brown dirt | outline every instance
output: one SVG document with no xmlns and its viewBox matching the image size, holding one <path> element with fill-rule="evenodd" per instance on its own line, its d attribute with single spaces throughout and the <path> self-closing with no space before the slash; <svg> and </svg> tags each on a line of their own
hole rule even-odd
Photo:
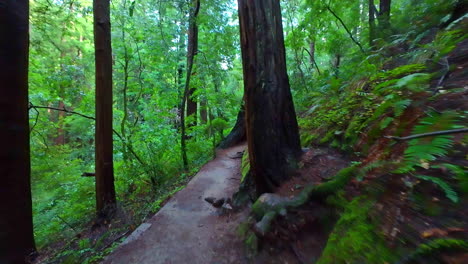
<svg viewBox="0 0 468 264">
<path fill-rule="evenodd" d="M 275 193 L 285 197 L 292 197 L 300 193 L 305 186 L 313 184 L 317 184 L 332 177 L 340 170 L 348 166 L 349 162 L 341 153 L 336 150 L 331 148 L 316 148 L 306 149 L 306 151 L 303 155 L 299 164 L 299 169 L 294 177 L 292 177 L 278 188 Z"/>
<path fill-rule="evenodd" d="M 105 259 L 103 263 L 113 264 L 144 263 L 243 263 L 247 262 L 243 249 L 243 243 L 235 231 L 239 223 L 245 220 L 246 216 L 245 212 L 222 214 L 220 209 L 216 209 L 203 199 L 207 197 L 230 197 L 238 188 L 240 180 L 240 159 L 235 156 L 244 149 L 243 145 L 219 151 L 216 158 L 205 165 L 183 190 L 174 195 L 161 210 L 148 221 L 135 230 L 114 252 Z"/>
</svg>

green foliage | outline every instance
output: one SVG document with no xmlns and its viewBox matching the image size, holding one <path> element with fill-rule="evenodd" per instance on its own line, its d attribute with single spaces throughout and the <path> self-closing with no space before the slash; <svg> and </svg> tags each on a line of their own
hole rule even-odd
<svg viewBox="0 0 468 264">
<path fill-rule="evenodd" d="M 386 246 L 384 238 L 379 233 L 376 228 L 374 223 L 369 219 L 368 214 L 374 203 L 369 197 L 359 197 L 350 202 L 343 205 L 344 210 L 330 235 L 324 250 L 320 258 L 317 262 L 318 264 L 337 263 L 385 263 L 395 260 L 395 254 L 391 249 Z"/>
<path fill-rule="evenodd" d="M 457 252 L 468 252 L 468 242 L 464 240 L 448 238 L 442 238 L 440 239 L 435 239 L 426 243 L 422 244 L 410 255 L 401 261 L 401 263 L 420 263 L 426 259 L 437 257 L 442 253 Z"/>
<path fill-rule="evenodd" d="M 447 135 L 449 136 L 437 136 L 432 138 L 414 139 L 409 142 L 409 146 L 404 153 L 404 159 L 400 168 L 394 171 L 396 173 L 405 173 L 414 171 L 416 166 L 421 167 L 427 167 L 426 163 L 433 161 L 438 157 L 447 155 L 448 151 L 453 145 L 453 136 Z M 453 122 L 456 117 L 456 113 L 448 111 L 441 114 L 435 113 L 429 113 L 429 115 L 421 120 L 419 125 L 415 126 L 413 133 L 418 134 L 441 130 L 451 129 L 455 126 Z"/>
<path fill-rule="evenodd" d="M 443 180 L 439 178 L 430 176 L 422 175 L 415 175 L 415 177 L 424 180 L 429 181 L 439 186 L 445 193 L 447 198 L 451 200 L 452 202 L 457 203 L 459 199 L 457 194 L 448 183 Z"/>
</svg>

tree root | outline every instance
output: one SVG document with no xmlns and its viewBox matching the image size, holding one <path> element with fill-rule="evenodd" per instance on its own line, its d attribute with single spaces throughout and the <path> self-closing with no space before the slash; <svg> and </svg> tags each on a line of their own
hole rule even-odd
<svg viewBox="0 0 468 264">
<path fill-rule="evenodd" d="M 282 197 L 276 194 L 270 193 L 266 193 L 260 196 L 258 200 L 252 205 L 252 211 L 254 216 L 258 222 L 254 225 L 254 232 L 263 237 L 268 232 L 271 226 L 271 222 L 279 215 L 286 216 L 288 208 L 289 209 L 297 208 L 305 204 L 312 199 L 323 199 L 330 195 L 331 195 L 342 189 L 351 179 L 358 169 L 357 165 L 353 165 L 338 172 L 332 180 L 318 185 L 307 186 L 298 196 L 291 198 Z"/>
</svg>

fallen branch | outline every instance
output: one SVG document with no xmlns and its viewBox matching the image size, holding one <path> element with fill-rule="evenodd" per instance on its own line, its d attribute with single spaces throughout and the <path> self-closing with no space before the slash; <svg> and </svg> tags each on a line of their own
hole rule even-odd
<svg viewBox="0 0 468 264">
<path fill-rule="evenodd" d="M 420 138 L 427 137 L 443 135 L 455 134 L 462 133 L 466 133 L 468 132 L 468 128 L 463 128 L 461 129 L 456 129 L 450 130 L 438 131 L 420 134 L 413 135 L 405 137 L 389 136 L 385 136 L 385 138 L 393 139 L 398 141 L 402 141 Z"/>
</svg>

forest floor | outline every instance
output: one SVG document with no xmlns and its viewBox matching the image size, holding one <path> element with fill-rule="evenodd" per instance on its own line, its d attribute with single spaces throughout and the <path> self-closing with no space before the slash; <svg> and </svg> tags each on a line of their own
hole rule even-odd
<svg viewBox="0 0 468 264">
<path fill-rule="evenodd" d="M 149 220 L 141 225 L 113 252 L 102 262 L 107 264 L 130 263 L 304 263 L 303 259 L 317 259 L 320 255 L 327 240 L 327 234 L 319 228 L 314 228 L 313 222 L 301 227 L 302 231 L 300 235 L 296 237 L 285 247 L 279 244 L 266 242 L 263 248 L 255 258 L 249 258 L 249 253 L 245 246 L 244 239 L 238 230 L 240 225 L 246 221 L 250 211 L 248 207 L 240 211 L 217 209 L 203 199 L 208 197 L 223 198 L 229 198 L 238 190 L 241 176 L 240 167 L 242 152 L 245 148 L 245 144 L 224 150 L 218 150 L 216 158 L 204 165 L 187 186 L 176 194 Z M 316 184 L 327 179 L 349 164 L 347 158 L 335 150 L 328 148 L 305 149 L 297 174 L 282 185 L 276 192 L 280 195 L 286 197 L 294 196 L 310 183 Z"/>
<path fill-rule="evenodd" d="M 203 199 L 208 197 L 225 198 L 230 197 L 238 189 L 241 177 L 240 172 L 241 154 L 245 147 L 241 145 L 224 150 L 219 150 L 215 159 L 205 164 L 185 188 L 176 194 L 149 220 L 141 225 L 112 253 L 102 263 L 141 263 L 241 263 L 246 262 L 242 240 L 236 233 L 237 226 L 246 219 L 247 213 L 243 211 L 232 213 L 217 209 Z"/>
</svg>

